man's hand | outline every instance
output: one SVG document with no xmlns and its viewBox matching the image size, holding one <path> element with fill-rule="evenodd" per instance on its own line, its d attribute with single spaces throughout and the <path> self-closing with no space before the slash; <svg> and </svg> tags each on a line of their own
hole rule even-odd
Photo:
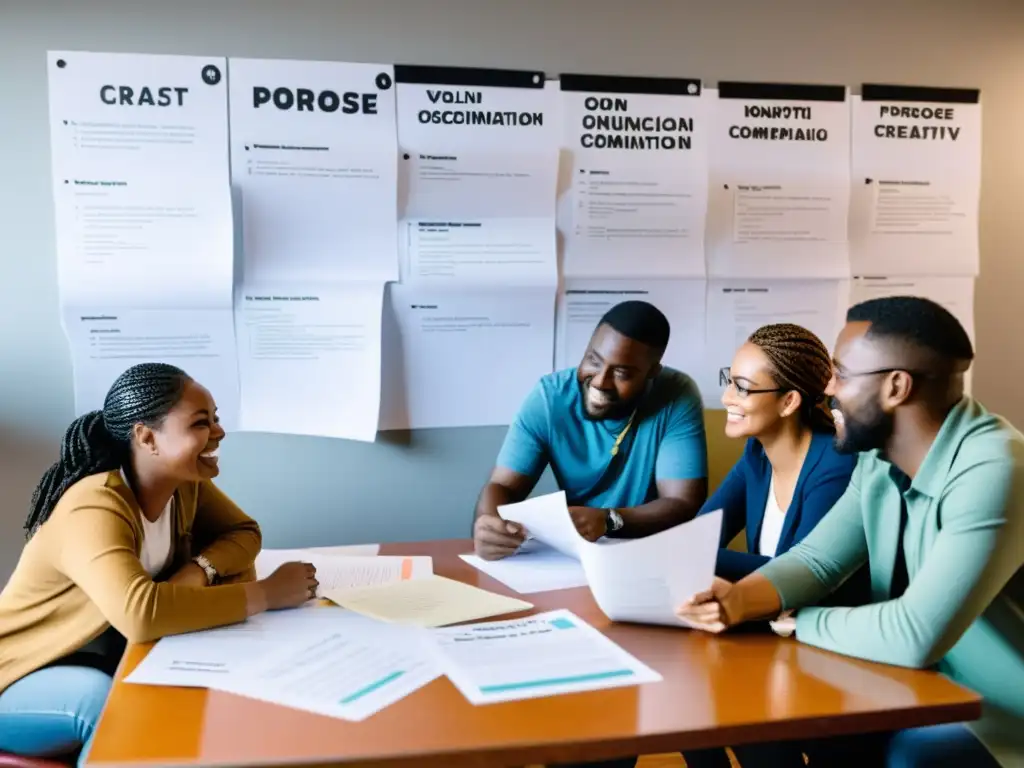
<svg viewBox="0 0 1024 768">
<path fill-rule="evenodd" d="M 723 632 L 735 623 L 728 610 L 726 599 L 732 588 L 732 583 L 716 576 L 710 589 L 696 594 L 675 609 L 676 615 L 694 629 L 715 633 Z"/>
<path fill-rule="evenodd" d="M 594 508 L 590 507 L 572 506 L 569 511 L 572 520 L 579 534 L 585 539 L 592 542 L 596 541 L 607 533 L 607 513 L 605 509 Z"/>
<path fill-rule="evenodd" d="M 496 515 L 483 514 L 478 516 L 474 524 L 474 546 L 477 555 L 485 560 L 496 560 L 506 557 L 515 553 L 525 540 L 525 531 L 520 524 L 507 521 Z"/>
</svg>

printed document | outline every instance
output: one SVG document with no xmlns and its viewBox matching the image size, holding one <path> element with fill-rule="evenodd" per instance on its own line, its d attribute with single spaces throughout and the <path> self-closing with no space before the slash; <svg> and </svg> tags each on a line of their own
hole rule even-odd
<svg viewBox="0 0 1024 768">
<path fill-rule="evenodd" d="M 309 550 L 270 550 L 261 552 L 257 557 L 256 566 L 258 578 L 265 578 L 286 562 L 298 561 L 312 563 L 316 569 L 316 578 L 319 583 L 317 597 L 324 597 L 327 590 L 357 588 L 432 577 L 432 557 L 426 556 L 343 556 L 317 553 Z"/>
<path fill-rule="evenodd" d="M 312 610 L 297 610 L 270 611 L 255 615 L 240 623 L 207 630 L 164 637 L 158 641 L 142 661 L 124 680 L 129 683 L 152 685 L 216 688 L 231 675 L 296 637 L 330 631 L 346 621 L 347 612 L 330 606 Z"/>
<path fill-rule="evenodd" d="M 73 365 L 76 414 L 103 407 L 103 397 L 117 376 L 132 365 L 144 362 L 163 362 L 179 366 L 210 389 L 218 405 L 219 417 L 228 431 L 238 427 L 240 404 L 232 313 L 233 269 L 232 209 L 228 155 L 227 68 L 223 57 L 49 51 L 47 60 L 52 178 L 60 307 Z"/>
<path fill-rule="evenodd" d="M 476 705 L 633 685 L 662 681 L 661 676 L 568 610 L 558 610 L 509 621 L 499 621 L 433 631 L 433 637 L 438 647 L 444 672 L 469 701 Z"/>
<path fill-rule="evenodd" d="M 438 627 L 527 610 L 533 607 L 531 603 L 490 592 L 456 581 L 435 575 L 429 578 L 406 581 L 359 589 L 330 589 L 325 591 L 325 597 L 343 607 L 381 621 L 425 627 Z"/>
<path fill-rule="evenodd" d="M 514 555 L 495 561 L 488 561 L 471 554 L 460 555 L 461 559 L 519 593 L 525 594 L 574 588 L 587 586 L 587 578 L 580 561 L 534 539 L 525 543 Z"/>
<path fill-rule="evenodd" d="M 330 607 L 301 613 L 305 614 L 338 613 L 345 618 L 329 628 L 307 633 L 293 632 L 290 642 L 242 667 L 218 685 L 218 689 L 239 695 L 310 712 L 355 721 L 362 720 L 407 696 L 433 680 L 439 675 L 438 663 L 413 630 L 388 626 L 351 612 Z"/>
<path fill-rule="evenodd" d="M 675 607 L 694 594 L 710 587 L 713 580 L 721 528 L 721 511 L 717 510 L 686 523 L 650 536 L 638 539 L 603 539 L 596 543 L 587 541 L 578 534 L 571 520 L 563 490 L 499 508 L 499 513 L 504 519 L 521 523 L 530 536 L 556 549 L 564 555 L 579 559 L 596 602 L 611 620 L 673 626 L 687 626 L 674 614 Z"/>
</svg>

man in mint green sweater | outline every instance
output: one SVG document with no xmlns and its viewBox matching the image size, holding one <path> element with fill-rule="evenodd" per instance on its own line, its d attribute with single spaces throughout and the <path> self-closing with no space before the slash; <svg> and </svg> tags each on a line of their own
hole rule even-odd
<svg viewBox="0 0 1024 768">
<path fill-rule="evenodd" d="M 829 388 L 837 423 L 837 448 L 862 454 L 847 490 L 819 524 L 800 544 L 733 586 L 723 581 L 679 607 L 679 614 L 704 629 L 717 633 L 745 621 L 769 618 L 779 634 L 794 634 L 798 641 L 854 657 L 906 667 L 935 668 L 985 697 L 985 714 L 977 723 L 935 726 L 867 737 L 793 745 L 794 761 L 802 748 L 819 764 L 834 766 L 853 758 L 862 765 L 1006 767 L 1024 763 L 1024 436 L 964 393 L 964 375 L 974 355 L 970 340 L 956 318 L 934 302 L 912 296 L 874 299 L 851 308 L 834 351 L 834 376 Z M 872 604 L 860 607 L 813 607 L 867 561 L 872 581 Z M 779 765 L 780 745 L 743 748 L 742 764 L 748 768 L 768 760 Z"/>
</svg>

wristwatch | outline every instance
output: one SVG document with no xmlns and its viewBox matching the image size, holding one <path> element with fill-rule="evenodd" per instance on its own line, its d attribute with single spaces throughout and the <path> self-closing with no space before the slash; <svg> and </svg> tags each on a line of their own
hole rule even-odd
<svg viewBox="0 0 1024 768">
<path fill-rule="evenodd" d="M 212 585 L 218 576 L 218 574 L 216 570 L 210 562 L 204 555 L 201 554 L 193 558 L 193 562 L 203 569 L 207 578 L 208 585 Z"/>
<path fill-rule="evenodd" d="M 606 529 L 608 533 L 619 531 L 624 525 L 624 520 L 620 513 L 613 508 L 605 509 L 606 515 Z"/>
</svg>

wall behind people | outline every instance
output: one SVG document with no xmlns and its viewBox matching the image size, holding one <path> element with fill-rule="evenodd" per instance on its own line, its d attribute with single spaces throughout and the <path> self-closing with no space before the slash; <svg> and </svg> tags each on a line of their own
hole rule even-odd
<svg viewBox="0 0 1024 768">
<path fill-rule="evenodd" d="M 547 71 L 702 77 L 710 86 L 720 79 L 837 83 L 885 82 L 982 88 L 984 116 L 981 267 L 976 300 L 977 363 L 973 391 L 990 407 L 1024 425 L 1024 407 L 1016 393 L 1024 375 L 1024 318 L 1017 299 L 1024 285 L 1024 260 L 1018 257 L 1024 226 L 1018 207 L 1024 164 L 1019 138 L 1024 112 L 1018 89 L 1024 73 L 1024 4 L 1016 0 L 907 0 L 825 5 L 808 0 L 759 1 L 567 0 L 293 0 L 287 4 L 268 0 L 91 0 L 0 0 L 0 220 L 0 370 L 0 584 L 13 566 L 22 541 L 21 526 L 33 483 L 55 454 L 62 430 L 73 416 L 70 362 L 58 315 L 53 213 L 50 192 L 45 51 L 65 49 L 533 68 Z M 262 522 L 268 546 L 462 536 L 468 532 L 473 503 L 500 444 L 504 427 L 382 434 L 374 445 L 315 438 L 248 434 L 231 436 L 222 449 L 222 486 Z M 721 413 L 709 414 L 712 462 L 718 477 L 740 450 L 721 438 Z"/>
</svg>

